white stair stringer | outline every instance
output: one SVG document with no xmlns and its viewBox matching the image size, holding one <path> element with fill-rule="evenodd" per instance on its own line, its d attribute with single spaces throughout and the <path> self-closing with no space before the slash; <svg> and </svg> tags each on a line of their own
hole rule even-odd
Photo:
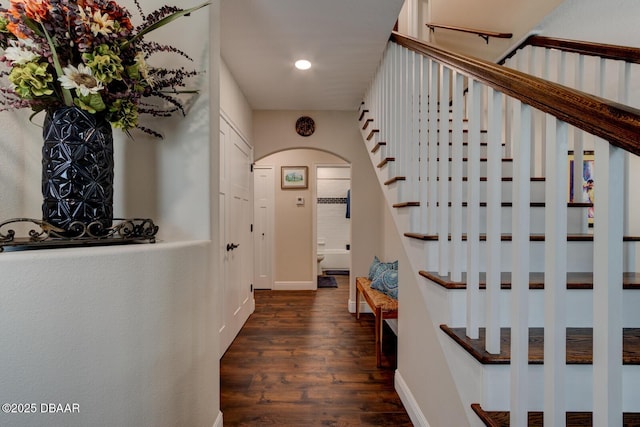
<svg viewBox="0 0 640 427">
<path fill-rule="evenodd" d="M 363 131 L 363 140 L 370 154 L 371 161 L 387 205 L 392 216 L 395 227 L 404 250 L 410 262 L 410 266 L 403 268 L 403 272 L 410 272 L 413 276 L 414 281 L 419 284 L 425 280 L 418 273 L 420 269 L 424 269 L 425 263 L 432 266 L 435 258 L 435 251 L 428 251 L 428 246 L 420 241 L 403 237 L 404 232 L 409 229 L 410 216 L 409 209 L 394 209 L 393 205 L 400 202 L 397 199 L 398 187 L 403 182 L 398 182 L 392 185 L 384 185 L 391 178 L 386 168 L 378 168 L 379 158 L 382 154 L 379 149 L 377 153 L 371 153 L 370 149 L 378 142 L 367 140 Z M 472 387 L 466 382 L 475 378 L 479 370 L 475 369 L 474 376 L 460 375 L 465 368 L 452 363 L 455 359 L 447 357 L 447 363 L 462 402 L 470 426 L 482 426 L 478 418 L 471 408 L 471 403 L 479 401 L 477 396 L 481 396 L 481 388 Z M 440 324 L 445 323 L 452 317 L 448 311 L 450 304 L 448 300 L 451 296 L 443 289 L 436 286 L 418 286 L 432 321 L 434 329 L 438 329 Z M 449 356 L 447 349 L 451 339 L 443 333 L 437 333 L 437 337 L 441 347 L 447 356 Z M 426 419 L 424 415 L 417 420 L 411 420 L 418 423 L 421 419 Z"/>
</svg>

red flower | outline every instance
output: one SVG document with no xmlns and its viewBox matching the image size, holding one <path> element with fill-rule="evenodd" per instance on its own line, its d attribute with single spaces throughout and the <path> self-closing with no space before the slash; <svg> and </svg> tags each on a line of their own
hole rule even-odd
<svg viewBox="0 0 640 427">
<path fill-rule="evenodd" d="M 37 22 L 41 22 L 45 21 L 48 15 L 51 6 L 50 5 L 49 0 L 10 0 L 12 11 L 24 11 L 24 14 L 29 18 Z"/>
</svg>

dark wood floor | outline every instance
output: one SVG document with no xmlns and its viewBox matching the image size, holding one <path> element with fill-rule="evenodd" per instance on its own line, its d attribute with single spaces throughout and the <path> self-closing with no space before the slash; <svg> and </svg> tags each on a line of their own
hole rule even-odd
<svg viewBox="0 0 640 427">
<path fill-rule="evenodd" d="M 395 338 L 392 332 L 386 331 L 382 369 L 376 368 L 374 345 L 374 320 L 372 315 L 364 313 L 359 321 L 347 311 L 348 291 L 348 276 L 336 276 L 339 288 L 325 288 L 314 291 L 255 291 L 256 310 L 221 360 L 221 407 L 225 426 L 412 426 L 410 420 L 393 386 L 393 379 L 396 362 Z"/>
</svg>

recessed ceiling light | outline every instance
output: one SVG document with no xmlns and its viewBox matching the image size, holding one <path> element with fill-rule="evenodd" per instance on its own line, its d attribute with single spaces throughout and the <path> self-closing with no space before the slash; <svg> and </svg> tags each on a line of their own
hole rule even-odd
<svg viewBox="0 0 640 427">
<path fill-rule="evenodd" d="M 311 69 L 311 62 L 307 60 L 303 59 L 299 60 L 298 59 L 295 63 L 295 67 L 300 70 L 308 70 L 310 67 Z"/>
</svg>

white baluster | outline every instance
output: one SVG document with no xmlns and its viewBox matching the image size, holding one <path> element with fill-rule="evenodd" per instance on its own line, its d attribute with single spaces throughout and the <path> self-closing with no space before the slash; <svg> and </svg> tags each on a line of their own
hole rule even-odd
<svg viewBox="0 0 640 427">
<path fill-rule="evenodd" d="M 428 157 L 428 121 L 429 117 L 428 112 L 429 84 L 429 60 L 425 57 L 421 57 L 421 77 L 420 120 L 420 198 L 420 218 L 421 220 L 420 233 L 429 233 L 428 223 L 429 211 L 428 199 L 429 195 L 428 184 L 429 162 L 427 161 Z"/>
<path fill-rule="evenodd" d="M 467 206 L 467 272 L 466 276 L 467 296 L 467 336 L 472 339 L 479 338 L 480 312 L 479 265 L 479 258 L 480 254 L 479 241 L 480 193 L 480 161 L 482 106 L 482 88 L 480 83 L 469 79 L 469 106 L 468 139 Z"/>
<path fill-rule="evenodd" d="M 594 320 L 593 341 L 594 399 L 593 426 L 607 426 L 622 425 L 622 347 L 623 339 L 622 308 L 623 292 L 621 280 L 623 271 L 623 214 L 620 206 L 623 201 L 623 181 L 624 151 L 598 138 L 595 147 L 595 190 L 598 200 L 595 204 L 594 225 Z"/>
<path fill-rule="evenodd" d="M 440 90 L 439 103 L 439 111 L 438 142 L 439 146 L 438 155 L 439 159 L 438 166 L 439 185 L 438 198 L 438 208 L 439 262 L 439 274 L 445 276 L 449 274 L 450 262 L 448 250 L 449 244 L 448 238 L 449 230 L 449 217 L 448 213 L 449 205 L 449 164 L 448 160 L 449 154 L 449 106 L 450 82 L 451 70 L 441 64 L 440 68 L 441 74 L 439 89 Z"/>
<path fill-rule="evenodd" d="M 529 338 L 528 322 L 529 304 L 528 298 L 529 292 L 530 255 L 530 183 L 531 107 L 516 100 L 512 100 L 513 106 L 514 171 L 513 178 L 513 209 L 512 213 L 513 229 L 511 297 L 511 393 L 510 426 L 526 426 L 528 410 L 527 404 L 529 396 L 528 360 Z"/>
<path fill-rule="evenodd" d="M 411 100 L 411 136 L 409 140 L 410 146 L 410 154 L 409 158 L 412 166 L 409 183 L 410 189 L 410 197 L 411 201 L 420 201 L 420 191 L 418 183 L 420 163 L 420 143 L 419 139 L 420 113 L 420 100 L 422 96 L 421 85 L 421 63 L 422 65 L 421 55 L 414 53 L 412 55 L 413 68 L 410 92 Z M 417 208 L 412 208 L 410 212 L 410 224 L 412 232 L 420 229 L 420 210 Z"/>
<path fill-rule="evenodd" d="M 437 228 L 438 222 L 438 211 L 437 207 L 438 197 L 438 168 L 437 164 L 438 150 L 438 101 L 439 73 L 440 67 L 435 61 L 429 60 L 430 77 L 429 104 L 429 195 L 428 203 L 429 209 L 429 217 L 428 221 L 429 227 L 429 233 L 434 234 L 438 232 Z"/>
<path fill-rule="evenodd" d="M 391 123 L 392 128 L 390 140 L 387 141 L 388 155 L 390 157 L 397 158 L 399 139 L 399 127 L 400 112 L 398 96 L 400 89 L 400 72 L 399 68 L 401 60 L 400 58 L 402 47 L 397 45 L 396 44 L 394 51 L 394 55 L 392 63 L 392 75 L 391 79 L 392 85 L 392 90 L 390 99 L 392 112 Z M 387 164 L 387 178 L 395 176 L 395 162 L 391 162 L 390 164 Z"/>
<path fill-rule="evenodd" d="M 485 347 L 487 352 L 494 354 L 500 354 L 500 297 L 501 275 L 501 207 L 502 178 L 501 171 L 503 127 L 502 94 L 489 87 L 488 96 L 488 117 L 489 121 L 488 132 L 487 165 L 487 234 L 486 244 L 487 260 L 486 306 L 487 318 Z"/>
<path fill-rule="evenodd" d="M 568 187 L 567 176 L 567 164 L 568 140 L 566 123 L 557 121 L 554 116 L 547 116 L 546 139 L 548 148 L 546 157 L 547 169 L 545 188 L 545 263 L 544 290 L 545 300 L 544 347 L 544 425 L 564 425 L 566 408 L 565 386 L 566 336 L 566 319 L 567 229 L 567 210 L 566 191 Z"/>
<path fill-rule="evenodd" d="M 462 214 L 463 170 L 463 124 L 464 102 L 463 98 L 464 86 L 464 76 L 459 73 L 453 72 L 452 98 L 451 155 L 452 160 L 451 181 L 451 251 L 450 255 L 452 260 L 458 260 L 462 259 Z M 451 280 L 458 282 L 462 281 L 462 263 L 458 262 L 451 262 Z M 440 121 L 445 121 L 442 117 Z M 443 160 L 448 162 L 448 158 Z"/>
<path fill-rule="evenodd" d="M 619 69 L 618 86 L 618 101 L 622 104 L 629 105 L 629 98 L 631 74 L 631 65 L 632 64 L 620 61 L 618 65 Z M 623 210 L 624 214 L 623 225 L 623 231 L 625 235 L 629 234 L 629 218 L 631 206 L 630 199 L 631 201 L 629 167 L 630 154 L 625 151 L 624 158 L 624 195 L 623 200 L 624 206 Z"/>
<path fill-rule="evenodd" d="M 573 183 L 573 188 L 574 202 L 584 202 L 583 197 L 583 172 L 585 141 L 585 132 L 577 128 L 573 128 L 574 136 L 574 160 Z M 578 55 L 576 59 L 575 72 L 575 85 L 577 90 L 584 90 L 585 86 L 584 80 L 585 66 L 584 55 Z M 583 233 L 587 233 L 588 229 L 588 220 L 587 215 L 584 215 L 582 219 L 582 224 L 581 228 Z"/>
<path fill-rule="evenodd" d="M 401 176 L 407 177 L 408 172 L 407 163 L 407 135 L 408 125 L 407 127 L 408 113 L 407 109 L 408 87 L 409 53 L 408 49 L 402 47 L 401 50 L 399 69 L 400 74 L 399 77 L 398 107 L 399 112 L 398 119 L 398 137 L 396 141 L 397 149 L 397 155 L 394 163 L 395 167 L 395 172 L 390 178 Z M 397 199 L 400 203 L 406 201 L 406 186 L 400 182 L 397 186 L 398 190 Z"/>
</svg>

